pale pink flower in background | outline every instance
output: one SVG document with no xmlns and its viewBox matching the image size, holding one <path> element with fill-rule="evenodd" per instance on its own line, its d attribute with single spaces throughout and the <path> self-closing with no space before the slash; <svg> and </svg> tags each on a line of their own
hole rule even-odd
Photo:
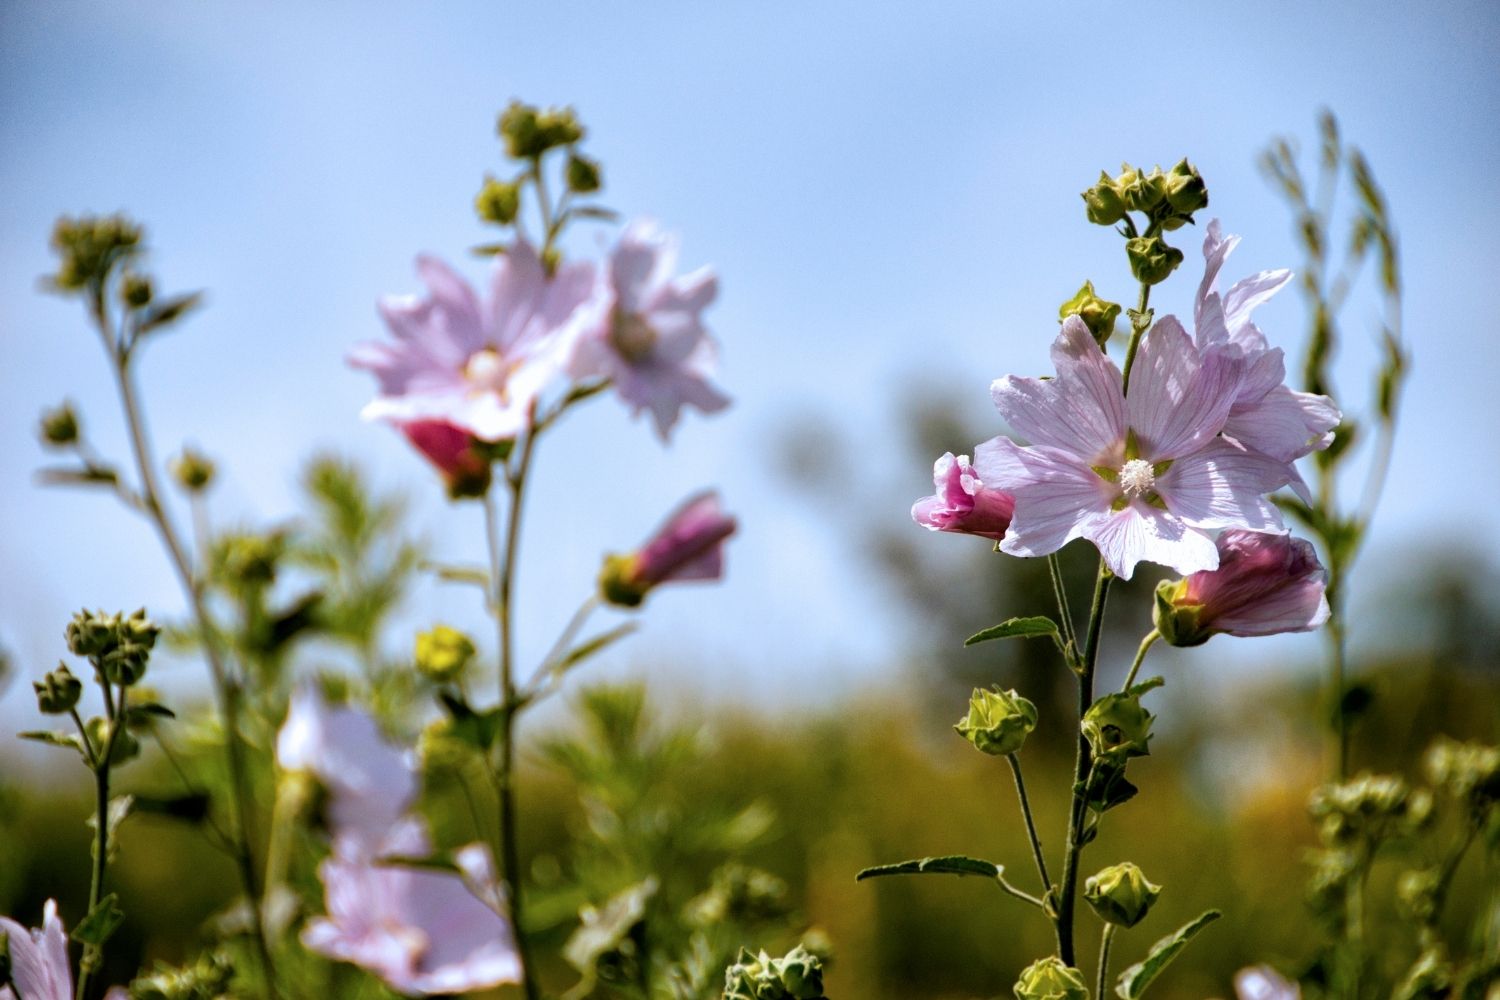
<svg viewBox="0 0 1500 1000">
<path fill-rule="evenodd" d="M 49 899 L 44 905 L 42 928 L 29 930 L 10 918 L 0 917 L 0 931 L 7 935 L 11 966 L 11 977 L 23 1000 L 73 1000 L 73 983 L 68 953 L 68 940 L 54 900 Z M 9 986 L 0 989 L 0 1000 L 16 1000 L 16 995 Z"/>
<path fill-rule="evenodd" d="M 329 792 L 329 816 L 336 847 L 350 853 L 371 854 L 386 837 L 393 825 L 406 814 L 418 793 L 418 780 L 411 754 L 385 739 L 373 717 L 361 710 L 345 706 L 330 706 L 315 688 L 308 685 L 295 692 L 277 739 L 277 762 L 284 771 L 311 773 Z"/>
<path fill-rule="evenodd" d="M 1289 981 L 1266 965 L 1244 968 L 1237 973 L 1234 980 L 1237 1000 L 1300 1000 L 1300 988 L 1295 982 Z"/>
<path fill-rule="evenodd" d="M 1280 528 L 1280 513 L 1264 496 L 1288 482 L 1287 466 L 1219 437 L 1243 376 L 1243 362 L 1225 352 L 1200 353 L 1174 317 L 1164 316 L 1141 340 L 1127 398 L 1119 369 L 1102 351 L 1080 318 L 1067 318 L 1051 350 L 1058 377 L 1049 380 L 1008 376 L 994 381 L 991 390 L 996 407 L 1011 427 L 1033 444 L 1027 448 L 1001 436 L 979 446 L 973 464 L 984 484 L 1015 496 L 1015 514 L 1001 548 L 1021 557 L 1047 555 L 1079 536 L 1092 541 L 1113 573 L 1127 580 L 1140 560 L 1161 563 L 1185 574 L 1217 567 L 1219 556 L 1209 532 L 1226 527 Z"/>
<path fill-rule="evenodd" d="M 934 464 L 935 495 L 922 498 L 913 505 L 911 515 L 916 522 L 930 530 L 963 533 L 999 540 L 1003 537 L 1010 524 L 1015 507 L 1015 498 L 999 490 L 986 487 L 977 474 L 967 455 L 956 457 L 950 452 L 940 457 Z"/>
<path fill-rule="evenodd" d="M 1239 236 L 1223 236 L 1217 218 L 1209 224 L 1203 247 L 1206 269 L 1196 297 L 1194 312 L 1196 343 L 1201 352 L 1224 351 L 1243 358 L 1247 368 L 1222 433 L 1255 451 L 1289 464 L 1291 486 L 1306 499 L 1308 489 L 1291 463 L 1312 451 L 1328 447 L 1342 415 L 1329 397 L 1290 389 L 1285 384 L 1285 358 L 1281 349 L 1273 347 L 1251 318 L 1252 311 L 1279 291 L 1292 277 L 1290 270 L 1263 271 L 1235 283 L 1222 296 L 1217 290 L 1218 273 L 1239 241 Z"/>
<path fill-rule="evenodd" d="M 575 342 L 568 369 L 575 378 L 607 378 L 636 414 L 649 409 L 659 436 L 665 441 L 686 404 L 709 414 L 727 407 L 730 399 L 708 381 L 715 370 L 716 348 L 700 315 L 717 295 L 717 279 L 709 267 L 674 277 L 678 254 L 678 238 L 662 232 L 653 221 L 639 220 L 626 227 L 601 279 L 606 305 L 596 325 L 583 331 Z"/>
<path fill-rule="evenodd" d="M 1231 529 L 1223 532 L 1216 542 L 1220 560 L 1217 569 L 1192 574 L 1178 585 L 1172 604 L 1194 608 L 1197 627 L 1207 633 L 1222 632 L 1239 636 L 1258 636 L 1315 630 L 1327 621 L 1330 611 L 1326 596 L 1326 574 L 1311 543 L 1288 534 Z"/>
<path fill-rule="evenodd" d="M 429 290 L 425 297 L 390 298 L 380 302 L 380 311 L 395 340 L 360 344 L 349 354 L 349 364 L 376 374 L 380 393 L 362 412 L 367 419 L 386 419 L 403 425 L 418 421 L 441 421 L 489 442 L 512 439 L 528 427 L 536 400 L 560 373 L 563 354 L 579 327 L 589 323 L 597 308 L 593 265 L 586 262 L 564 263 L 550 276 L 535 249 L 522 238 L 494 264 L 489 297 L 481 300 L 464 279 L 435 257 L 418 257 L 417 271 Z"/>
<path fill-rule="evenodd" d="M 689 498 L 674 511 L 643 546 L 632 554 L 607 556 L 600 580 L 601 589 L 606 599 L 613 603 L 629 607 L 637 606 L 652 588 L 663 583 L 721 578 L 724 568 L 723 542 L 738 528 L 735 518 L 723 513 L 718 494 L 706 491 Z"/>
<path fill-rule="evenodd" d="M 302 943 L 311 951 L 370 970 L 396 991 L 409 995 L 460 994 L 521 981 L 521 968 L 513 931 L 503 914 L 504 892 L 495 878 L 487 850 L 476 844 L 461 849 L 456 860 L 463 874 L 382 861 L 380 857 L 426 857 L 432 849 L 423 821 L 410 817 L 392 826 L 374 857 L 348 855 L 338 849 L 320 865 L 319 876 L 324 885 L 327 916 L 311 920 L 301 934 Z"/>
</svg>

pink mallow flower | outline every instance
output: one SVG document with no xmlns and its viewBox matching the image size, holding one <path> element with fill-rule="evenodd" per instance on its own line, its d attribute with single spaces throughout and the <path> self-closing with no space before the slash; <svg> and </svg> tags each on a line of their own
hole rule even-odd
<svg viewBox="0 0 1500 1000">
<path fill-rule="evenodd" d="M 1197 346 L 1200 352 L 1223 351 L 1243 359 L 1247 369 L 1222 430 L 1226 437 L 1289 465 L 1290 486 L 1306 499 L 1308 489 L 1292 464 L 1300 457 L 1329 446 L 1342 415 L 1328 396 L 1292 390 L 1284 385 L 1285 365 L 1283 350 L 1271 347 L 1264 333 L 1252 322 L 1251 313 L 1289 282 L 1293 273 L 1283 269 L 1260 272 L 1235 283 L 1222 296 L 1217 289 L 1217 277 L 1226 259 L 1239 243 L 1239 236 L 1223 236 L 1217 218 L 1209 224 L 1203 246 L 1206 268 L 1195 300 L 1194 321 Z"/>
<path fill-rule="evenodd" d="M 627 227 L 609 261 L 607 276 L 601 275 L 602 293 L 607 304 L 596 324 L 582 333 L 575 343 L 568 368 L 575 378 L 607 378 L 636 414 L 649 409 L 661 440 L 666 441 L 685 404 L 710 414 L 729 405 L 729 398 L 709 382 L 716 363 L 716 348 L 700 316 L 717 294 L 717 278 L 708 267 L 674 278 L 678 254 L 677 237 L 661 232 L 654 222 L 640 219 Z"/>
<path fill-rule="evenodd" d="M 44 905 L 42 928 L 29 930 L 10 918 L 0 917 L 0 933 L 7 935 L 11 969 L 11 979 L 22 1000 L 73 1000 L 73 983 L 68 954 L 68 940 L 54 900 L 48 900 Z M 0 1000 L 16 1000 L 16 993 L 8 986 L 0 988 Z"/>
<path fill-rule="evenodd" d="M 464 429 L 441 420 L 418 420 L 398 424 L 399 428 L 411 443 L 439 470 L 451 498 L 481 497 L 488 491 L 492 478 L 492 458 L 486 451 L 485 443 Z"/>
<path fill-rule="evenodd" d="M 496 880 L 487 850 L 475 843 L 458 851 L 455 859 L 462 874 L 378 859 L 427 857 L 432 848 L 423 822 L 409 817 L 390 828 L 375 858 L 347 855 L 338 849 L 320 865 L 319 875 L 325 889 L 326 916 L 311 920 L 300 935 L 306 948 L 333 959 L 353 963 L 373 972 L 394 990 L 407 995 L 456 995 L 521 981 L 522 971 L 512 928 L 503 914 L 504 894 Z"/>
<path fill-rule="evenodd" d="M 637 607 L 653 587 L 666 582 L 719 579 L 723 573 L 723 543 L 736 530 L 737 522 L 733 517 L 723 513 L 716 493 L 706 492 L 691 497 L 675 510 L 647 543 L 635 553 L 607 555 L 599 578 L 601 595 L 610 603 L 626 607 Z"/>
<path fill-rule="evenodd" d="M 922 498 L 913 505 L 911 515 L 917 523 L 931 530 L 970 534 L 996 540 L 1002 539 L 1010 524 L 1015 508 L 1015 498 L 999 490 L 986 487 L 977 474 L 967 455 L 956 457 L 950 452 L 940 457 L 934 464 L 935 495 Z"/>
<path fill-rule="evenodd" d="M 402 426 L 421 421 L 440 421 L 488 442 L 513 439 L 529 426 L 536 399 L 560 372 L 562 354 L 580 327 L 589 323 L 597 310 L 593 266 L 585 262 L 563 263 L 551 276 L 534 248 L 523 238 L 495 262 L 489 297 L 482 301 L 464 279 L 435 257 L 419 256 L 416 270 L 429 289 L 426 297 L 389 298 L 380 303 L 380 311 L 395 340 L 360 344 L 348 355 L 351 366 L 371 371 L 379 380 L 379 394 L 362 411 L 366 419 L 385 419 Z"/>
<path fill-rule="evenodd" d="M 1239 636 L 1258 636 L 1314 630 L 1324 624 L 1331 613 L 1326 597 L 1326 574 L 1311 543 L 1288 534 L 1230 529 L 1218 537 L 1219 568 L 1195 573 L 1180 581 L 1163 581 L 1157 591 L 1155 618 L 1158 631 L 1173 646 L 1194 646 L 1221 632 Z"/>
<path fill-rule="evenodd" d="M 418 793 L 418 780 L 411 754 L 385 738 L 373 717 L 357 708 L 329 705 L 313 686 L 301 687 L 291 698 L 287 716 L 278 734 L 276 751 L 278 764 L 284 772 L 312 774 L 329 793 L 328 814 L 336 851 L 353 856 L 372 856 L 397 822 L 407 813 Z"/>
<path fill-rule="evenodd" d="M 1066 318 L 1051 351 L 1058 375 L 1050 380 L 1005 376 L 990 387 L 996 408 L 1013 429 L 1033 443 L 1028 448 L 1001 436 L 976 448 L 974 466 L 984 484 L 1015 496 L 1015 513 L 1001 550 L 1020 556 L 1045 556 L 1080 536 L 1092 541 L 1114 574 L 1128 580 L 1140 560 L 1165 564 L 1184 574 L 1216 568 L 1219 556 L 1209 531 L 1229 527 L 1280 528 L 1280 515 L 1264 496 L 1288 482 L 1287 466 L 1219 436 L 1242 381 L 1243 362 L 1223 352 L 1199 353 L 1175 317 L 1165 316 L 1141 339 L 1127 399 L 1120 371 L 1101 349 L 1080 317 Z"/>
</svg>

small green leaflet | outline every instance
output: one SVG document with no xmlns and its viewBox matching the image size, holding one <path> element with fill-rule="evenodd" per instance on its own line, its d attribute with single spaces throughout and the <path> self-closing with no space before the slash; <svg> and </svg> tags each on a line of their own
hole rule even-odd
<svg viewBox="0 0 1500 1000">
<path fill-rule="evenodd" d="M 964 643 L 966 647 L 990 640 L 1004 638 L 1020 638 L 1049 637 L 1060 644 L 1058 625 L 1050 618 L 1043 615 L 1034 617 L 1012 618 L 999 624 L 983 630 L 967 638 Z"/>
<path fill-rule="evenodd" d="M 79 923 L 70 934 L 72 938 L 88 947 L 97 948 L 101 947 L 121 924 L 125 915 L 118 905 L 117 894 L 111 893 L 102 899 Z"/>
<path fill-rule="evenodd" d="M 912 874 L 949 874 L 959 876 L 976 876 L 997 879 L 1003 874 L 1003 866 L 991 862 L 959 855 L 931 857 L 863 869 L 856 877 L 856 881 L 878 876 Z"/>
<path fill-rule="evenodd" d="M 1154 944 L 1145 959 L 1122 972 L 1117 981 L 1115 994 L 1123 1000 L 1136 1000 L 1199 931 L 1222 915 L 1219 910 L 1210 910 Z"/>
</svg>

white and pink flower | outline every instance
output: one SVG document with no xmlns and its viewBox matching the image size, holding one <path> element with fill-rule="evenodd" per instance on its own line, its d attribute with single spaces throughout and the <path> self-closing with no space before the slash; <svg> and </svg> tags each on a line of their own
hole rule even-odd
<svg viewBox="0 0 1500 1000">
<path fill-rule="evenodd" d="M 10 918 L 0 916 L 0 929 L 8 938 L 11 979 L 22 1000 L 73 1000 L 73 982 L 68 953 L 68 939 L 54 901 L 49 899 L 44 905 L 42 928 L 28 929 Z M 16 993 L 8 986 L 0 988 L 0 1000 L 16 1000 Z"/>
<path fill-rule="evenodd" d="M 967 455 L 955 456 L 949 451 L 934 463 L 935 494 L 918 500 L 913 506 L 911 513 L 916 522 L 930 530 L 970 534 L 998 541 L 1004 537 L 1015 511 L 1015 499 L 1003 491 L 987 487 L 976 472 Z"/>
</svg>

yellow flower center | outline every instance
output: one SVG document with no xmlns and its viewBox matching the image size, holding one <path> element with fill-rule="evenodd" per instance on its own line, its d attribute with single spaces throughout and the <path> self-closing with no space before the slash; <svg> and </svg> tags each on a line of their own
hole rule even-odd
<svg viewBox="0 0 1500 1000">
<path fill-rule="evenodd" d="M 507 383 L 517 364 L 508 362 L 493 348 L 485 348 L 472 355 L 466 363 L 464 369 L 464 377 L 474 393 L 494 392 L 503 402 L 508 400 Z"/>
<path fill-rule="evenodd" d="M 617 310 L 613 318 L 611 341 L 614 347 L 627 362 L 637 364 L 648 360 L 654 350 L 659 335 L 640 314 L 622 312 Z"/>
</svg>

